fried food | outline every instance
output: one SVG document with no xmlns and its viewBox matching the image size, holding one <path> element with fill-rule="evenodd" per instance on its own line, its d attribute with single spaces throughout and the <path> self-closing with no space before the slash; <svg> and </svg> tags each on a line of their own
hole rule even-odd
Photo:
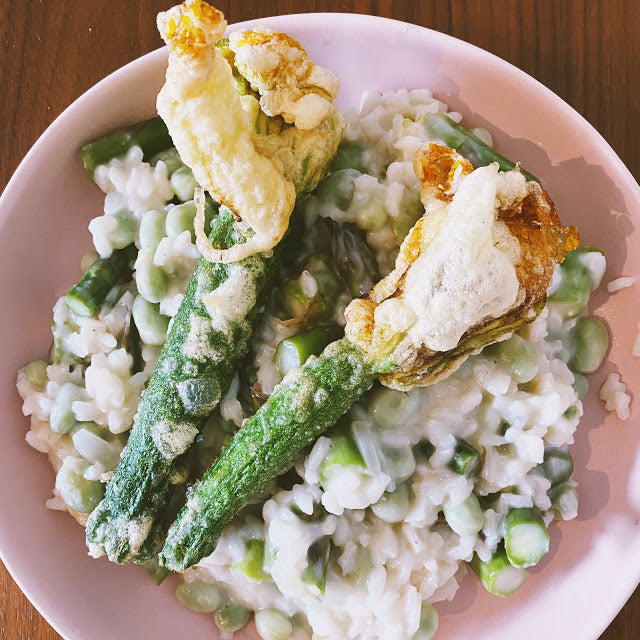
<svg viewBox="0 0 640 640">
<path fill-rule="evenodd" d="M 543 306 L 555 264 L 561 262 L 565 254 L 577 246 L 579 238 L 576 228 L 562 226 L 552 201 L 538 182 L 526 180 L 519 168 L 503 172 L 494 164 L 474 170 L 466 159 L 448 147 L 431 143 L 416 154 L 414 168 L 422 184 L 421 197 L 426 212 L 409 233 L 401 246 L 394 270 L 374 287 L 364 298 L 352 301 L 345 311 L 347 337 L 377 360 L 387 359 L 393 371 L 380 377 L 384 385 L 399 389 L 426 386 L 454 371 L 470 355 L 489 343 L 510 335 L 515 329 L 534 319 Z"/>
</svg>

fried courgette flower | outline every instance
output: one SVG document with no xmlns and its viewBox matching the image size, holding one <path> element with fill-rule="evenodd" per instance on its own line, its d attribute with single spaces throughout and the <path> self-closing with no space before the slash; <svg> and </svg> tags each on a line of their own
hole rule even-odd
<svg viewBox="0 0 640 640">
<path fill-rule="evenodd" d="M 474 170 L 468 160 L 450 148 L 433 143 L 418 151 L 414 161 L 414 169 L 422 184 L 420 195 L 426 212 L 408 234 L 399 251 L 394 270 L 377 284 L 364 298 L 353 300 L 346 309 L 346 336 L 377 361 L 387 361 L 392 371 L 379 376 L 383 384 L 398 389 L 426 386 L 456 370 L 465 359 L 486 345 L 509 335 L 516 329 L 534 319 L 543 307 L 554 268 L 580 241 L 575 227 L 562 227 L 552 201 L 538 182 L 526 180 L 519 168 L 503 172 L 494 164 Z"/>
<path fill-rule="evenodd" d="M 158 112 L 165 122 L 181 158 L 192 170 L 197 181 L 213 198 L 233 211 L 247 241 L 224 250 L 214 248 L 204 234 L 204 194 L 200 190 L 195 198 L 199 213 L 196 222 L 197 245 L 204 257 L 211 261 L 234 262 L 253 254 L 273 249 L 285 233 L 297 194 L 314 188 L 336 150 L 345 124 L 333 102 L 340 88 L 337 75 L 312 63 L 301 45 L 289 36 L 263 28 L 233 32 L 228 40 L 222 40 L 227 25 L 222 13 L 201 0 L 189 0 L 158 15 L 158 28 L 169 49 L 169 60 L 165 83 L 157 99 Z M 240 95 L 238 91 L 239 82 L 244 84 Z"/>
</svg>

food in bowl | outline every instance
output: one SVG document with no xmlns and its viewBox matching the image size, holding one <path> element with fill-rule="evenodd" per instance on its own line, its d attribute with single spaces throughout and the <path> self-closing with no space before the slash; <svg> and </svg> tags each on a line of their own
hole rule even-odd
<svg viewBox="0 0 640 640">
<path fill-rule="evenodd" d="M 547 523 L 575 515 L 576 496 L 568 450 L 579 418 L 586 374 L 597 367 L 606 349 L 606 331 L 584 313 L 590 292 L 602 275 L 605 259 L 597 250 L 577 249 L 556 269 L 547 305 L 531 323 L 467 359 L 454 373 L 428 387 L 399 391 L 375 385 L 343 417 L 296 458 L 294 466 L 263 488 L 230 524 L 222 526 L 215 550 L 186 571 L 179 599 L 196 609 L 213 611 L 220 628 L 230 632 L 245 624 L 249 609 L 257 611 L 256 625 L 261 637 L 309 637 L 308 625 L 320 637 L 429 637 L 437 623 L 433 603 L 452 596 L 468 562 L 491 591 L 503 596 L 515 589 L 548 546 Z M 20 374 L 19 387 L 33 421 L 29 441 L 49 454 L 58 470 L 54 502 L 84 522 L 103 500 L 105 480 L 118 492 L 112 474 L 144 389 L 157 362 L 171 372 L 172 358 L 160 354 L 169 326 L 178 327 L 180 307 L 199 256 L 193 223 L 200 205 L 206 224 L 223 225 L 232 240 L 236 224 L 230 210 L 195 198 L 199 186 L 170 143 L 145 159 L 145 132 L 158 121 L 124 137 L 139 142 L 121 156 L 95 166 L 94 179 L 106 190 L 105 213 L 90 225 L 101 259 L 89 268 L 84 283 L 108 281 L 103 302 L 83 298 L 81 282 L 55 305 L 53 363 L 32 363 Z M 217 390 L 214 383 L 180 386 L 182 405 L 221 401 L 187 453 L 182 451 L 182 434 L 155 429 L 155 448 L 180 462 L 169 468 L 168 484 L 177 488 L 162 516 L 171 520 L 183 500 L 180 488 L 204 469 L 257 406 L 268 406 L 284 374 L 284 387 L 299 376 L 299 364 L 342 334 L 345 306 L 372 287 L 380 276 L 396 278 L 395 255 L 424 211 L 413 159 L 426 142 L 455 144 L 442 128 L 487 151 L 486 147 L 443 116 L 447 108 L 426 90 L 365 95 L 360 111 L 348 114 L 344 138 L 329 172 L 309 196 L 299 200 L 280 257 L 280 281 L 253 336 L 248 357 L 232 371 L 229 389 Z M 521 172 L 465 172 L 465 160 L 435 147 L 437 162 L 447 162 L 455 180 L 436 180 L 437 198 L 422 198 L 439 216 L 474 173 L 477 185 L 505 179 L 527 184 Z M 150 527 L 142 519 L 126 524 L 126 541 L 142 561 Z M 215 308 L 236 307 L 239 290 L 229 287 L 217 292 Z M 335 399 L 317 394 L 320 408 Z M 190 493 L 189 505 L 200 500 L 198 489 Z M 120 546 L 105 550 L 119 560 Z M 311 358 L 306 370 L 324 360 Z"/>
</svg>

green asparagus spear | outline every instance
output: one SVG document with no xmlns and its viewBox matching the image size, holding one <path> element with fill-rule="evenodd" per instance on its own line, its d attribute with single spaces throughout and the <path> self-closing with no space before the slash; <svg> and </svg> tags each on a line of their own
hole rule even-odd
<svg viewBox="0 0 640 640">
<path fill-rule="evenodd" d="M 231 379 L 235 365 L 246 354 L 252 324 L 263 306 L 275 276 L 277 258 L 275 253 L 270 259 L 257 254 L 233 265 L 210 263 L 201 259 L 173 323 L 157 367 L 143 396 L 127 446 L 107 488 L 105 498 L 93 512 L 87 524 L 87 542 L 94 553 L 106 552 L 111 560 L 122 562 L 131 559 L 144 562 L 153 551 L 163 525 L 158 519 L 163 511 L 175 485 L 185 480 L 186 453 Z M 217 305 L 214 310 L 208 309 L 206 295 L 225 285 L 237 290 L 247 286 L 254 291 L 246 303 L 249 312 L 243 315 L 230 305 Z M 227 208 L 221 208 L 220 215 L 213 221 L 210 239 L 220 246 L 228 246 L 237 240 L 233 215 Z"/>
<path fill-rule="evenodd" d="M 527 574 L 526 569 L 513 567 L 508 559 L 503 546 L 500 545 L 490 560 L 486 562 L 481 561 L 476 554 L 470 562 L 471 567 L 481 581 L 486 590 L 490 593 L 502 597 L 506 597 L 516 591 L 522 584 L 526 578 Z"/>
<path fill-rule="evenodd" d="M 463 127 L 456 123 L 443 113 L 428 113 L 423 116 L 425 129 L 430 137 L 441 141 L 446 145 L 456 150 L 468 159 L 474 167 L 484 166 L 497 161 L 501 171 L 507 171 L 516 167 L 515 163 L 501 155 Z M 529 172 L 522 170 L 527 180 L 539 182 L 537 178 Z"/>
<path fill-rule="evenodd" d="M 290 370 L 300 366 L 312 355 L 317 355 L 336 337 L 338 327 L 316 327 L 306 330 L 300 332 L 282 340 L 277 346 L 274 359 L 277 368 L 283 377 Z"/>
<path fill-rule="evenodd" d="M 509 511 L 505 521 L 505 551 L 510 563 L 516 568 L 526 568 L 534 565 L 549 551 L 549 535 L 541 514 L 537 508 L 514 508 Z"/>
<path fill-rule="evenodd" d="M 130 245 L 122 249 L 116 249 L 109 257 L 97 259 L 85 272 L 81 278 L 65 296 L 65 302 L 70 311 L 77 316 L 88 317 L 93 315 L 105 300 L 109 292 L 130 266 L 136 255 L 135 245 Z"/>
<path fill-rule="evenodd" d="M 154 117 L 141 125 L 137 125 L 128 129 L 120 130 L 85 145 L 81 148 L 80 152 L 86 169 L 92 179 L 97 167 L 106 163 L 115 158 L 124 156 L 132 146 L 139 146 L 143 152 L 143 159 L 147 161 L 160 152 L 172 147 L 173 143 L 166 126 L 160 117 Z"/>
<path fill-rule="evenodd" d="M 479 465 L 480 459 L 478 451 L 470 444 L 463 440 L 459 440 L 455 447 L 453 457 L 449 463 L 449 467 L 458 474 L 468 476 L 472 475 Z"/>
<path fill-rule="evenodd" d="M 337 421 L 372 384 L 378 371 L 360 349 L 344 338 L 329 345 L 319 357 L 311 357 L 302 368 L 293 370 L 274 391 L 267 402 L 245 423 L 190 495 L 178 518 L 171 528 L 161 555 L 161 563 L 168 568 L 179 571 L 184 570 L 212 551 L 225 524 L 247 501 L 250 497 L 264 489 L 268 481 L 292 463 L 299 452 L 309 445 L 325 430 Z"/>
</svg>

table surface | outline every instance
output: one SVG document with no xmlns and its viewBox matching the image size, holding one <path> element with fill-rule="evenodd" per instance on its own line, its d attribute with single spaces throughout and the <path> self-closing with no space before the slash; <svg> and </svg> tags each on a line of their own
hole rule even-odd
<svg viewBox="0 0 640 640">
<path fill-rule="evenodd" d="M 425 0 L 419 2 L 380 0 L 255 0 L 235 3 L 229 0 L 216 3 L 231 23 L 276 14 L 332 11 L 372 14 L 399 19 L 450 34 L 492 52 L 535 77 L 576 109 L 603 135 L 637 179 L 640 175 L 640 74 L 636 63 L 640 56 L 640 2 L 636 0 Z M 0 80 L 0 120 L 3 124 L 0 151 L 0 190 L 4 187 L 23 156 L 56 116 L 93 84 L 131 60 L 162 45 L 155 28 L 155 14 L 173 4 L 172 0 L 0 0 L 0 22 L 3 26 Z M 60 638 L 29 603 L 0 562 L 0 636 L 10 639 L 51 640 Z M 640 587 L 602 636 L 600 640 L 636 640 L 640 633 Z"/>
</svg>

